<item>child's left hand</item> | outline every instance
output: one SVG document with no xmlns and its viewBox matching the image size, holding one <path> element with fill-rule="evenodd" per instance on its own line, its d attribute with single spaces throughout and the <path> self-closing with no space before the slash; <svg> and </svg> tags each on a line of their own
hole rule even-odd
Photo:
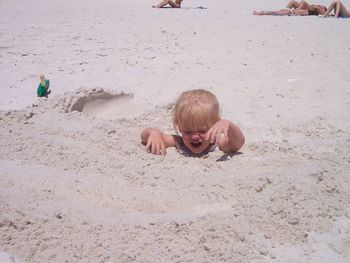
<svg viewBox="0 0 350 263">
<path fill-rule="evenodd" d="M 209 142 L 211 143 L 215 143 L 213 142 L 219 143 L 221 135 L 224 134 L 224 137 L 227 141 L 228 139 L 228 133 L 231 125 L 233 125 L 233 123 L 231 121 L 223 119 L 221 119 L 221 120 L 215 123 L 207 132 L 206 139 L 211 141 Z"/>
</svg>

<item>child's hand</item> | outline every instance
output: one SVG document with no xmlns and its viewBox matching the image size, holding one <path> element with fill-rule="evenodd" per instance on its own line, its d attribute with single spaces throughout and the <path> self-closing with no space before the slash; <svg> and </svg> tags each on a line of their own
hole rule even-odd
<svg viewBox="0 0 350 263">
<path fill-rule="evenodd" d="M 152 129 L 150 132 L 147 142 L 146 147 L 146 151 L 147 151 L 153 154 L 160 155 L 165 155 L 166 153 L 166 147 L 164 139 L 160 131 L 156 129 Z"/>
<path fill-rule="evenodd" d="M 215 143 L 213 142 L 219 143 L 221 135 L 224 134 L 224 137 L 227 141 L 228 137 L 228 134 L 230 126 L 233 125 L 231 121 L 226 120 L 222 119 L 214 124 L 208 131 L 206 137 L 207 140 L 210 140 L 210 143 Z"/>
<path fill-rule="evenodd" d="M 226 153 L 235 152 L 239 150 L 243 145 L 245 141 L 244 135 L 241 131 L 238 126 L 234 125 L 231 121 L 222 119 L 213 125 L 207 132 L 206 139 L 213 143 L 215 142 L 220 148 L 222 150 Z M 220 138 L 223 133 L 224 137 Z"/>
</svg>

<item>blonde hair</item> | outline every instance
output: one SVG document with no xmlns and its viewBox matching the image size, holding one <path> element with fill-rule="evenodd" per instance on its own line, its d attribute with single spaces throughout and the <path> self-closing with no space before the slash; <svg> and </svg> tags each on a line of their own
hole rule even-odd
<svg viewBox="0 0 350 263">
<path fill-rule="evenodd" d="M 190 130 L 198 131 L 198 129 L 209 128 L 215 124 L 216 122 L 220 120 L 220 109 L 218 101 L 215 95 L 207 90 L 200 89 L 196 89 L 183 92 L 177 100 L 173 109 L 173 125 L 176 132 Z"/>
</svg>

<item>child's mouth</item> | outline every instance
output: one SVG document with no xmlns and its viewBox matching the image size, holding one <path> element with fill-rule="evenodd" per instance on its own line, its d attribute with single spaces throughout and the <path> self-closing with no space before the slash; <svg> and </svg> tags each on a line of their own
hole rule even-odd
<svg viewBox="0 0 350 263">
<path fill-rule="evenodd" d="M 190 143 L 193 148 L 199 148 L 202 144 L 202 142 L 192 142 Z"/>
</svg>

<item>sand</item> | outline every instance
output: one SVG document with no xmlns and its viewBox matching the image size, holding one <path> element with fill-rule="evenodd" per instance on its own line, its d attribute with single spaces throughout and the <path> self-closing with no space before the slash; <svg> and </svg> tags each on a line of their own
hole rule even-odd
<svg viewBox="0 0 350 263">
<path fill-rule="evenodd" d="M 0 2 L 0 240 L 0 262 L 287 262 L 329 262 L 344 263 L 350 261 L 350 136 L 349 109 L 350 20 L 312 17 L 259 17 L 251 15 L 252 11 L 283 8 L 285 1 L 210 1 L 184 0 L 182 9 L 151 9 L 152 1 L 73 1 L 14 0 Z M 151 126 L 171 133 L 171 109 L 174 101 L 181 92 L 193 88 L 205 88 L 216 94 L 221 104 L 223 116 L 240 126 L 246 137 L 246 144 L 238 153 L 226 155 L 221 152 L 214 152 L 202 158 L 185 158 L 170 148 L 166 157 L 147 154 L 138 138 L 142 129 Z M 36 98 L 36 90 L 41 72 L 50 80 L 52 92 L 48 98 Z M 350 8 L 350 1 L 343 2 Z"/>
</svg>

